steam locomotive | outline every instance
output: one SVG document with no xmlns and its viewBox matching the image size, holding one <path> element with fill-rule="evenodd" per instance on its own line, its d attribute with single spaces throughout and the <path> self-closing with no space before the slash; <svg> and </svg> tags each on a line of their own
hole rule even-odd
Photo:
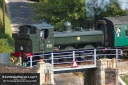
<svg viewBox="0 0 128 85">
<path fill-rule="evenodd" d="M 27 25 L 23 25 L 19 27 L 19 33 L 13 33 L 12 36 L 15 41 L 15 49 L 14 56 L 18 57 L 22 55 L 23 55 L 26 57 L 31 55 L 35 53 L 43 53 L 57 51 L 79 49 L 91 49 L 100 47 L 123 48 L 124 48 L 128 46 L 128 42 L 127 44 L 128 38 L 128 23 L 127 16 L 122 16 L 124 17 L 106 17 L 98 19 L 94 22 L 94 26 L 92 19 L 87 20 L 87 29 L 83 29 L 82 27 L 75 27 L 73 30 L 71 23 L 67 21 L 67 22 L 64 23 L 63 30 L 62 32 L 54 31 L 54 27 L 50 25 L 36 24 Z M 43 31 L 43 34 L 41 34 L 41 31 Z M 119 28 L 118 32 L 117 29 L 117 28 Z M 42 37 L 43 35 L 43 39 Z M 93 29 L 94 28 L 96 29 Z"/>
</svg>

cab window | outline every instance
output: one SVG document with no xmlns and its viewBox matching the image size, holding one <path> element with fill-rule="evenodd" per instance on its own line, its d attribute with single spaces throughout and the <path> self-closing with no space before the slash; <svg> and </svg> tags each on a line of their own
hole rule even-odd
<svg viewBox="0 0 128 85">
<path fill-rule="evenodd" d="M 22 25 L 24 26 L 20 26 L 19 29 L 19 33 L 28 34 L 36 34 L 36 27 L 34 27 L 30 25 Z"/>
<path fill-rule="evenodd" d="M 128 26 L 125 26 L 125 36 L 128 36 Z"/>
<path fill-rule="evenodd" d="M 42 40 L 47 39 L 47 38 L 49 34 L 48 29 L 41 29 L 40 32 L 40 39 Z"/>
<path fill-rule="evenodd" d="M 121 29 L 119 25 L 117 28 L 116 26 L 116 36 L 119 37 L 121 36 Z"/>
</svg>

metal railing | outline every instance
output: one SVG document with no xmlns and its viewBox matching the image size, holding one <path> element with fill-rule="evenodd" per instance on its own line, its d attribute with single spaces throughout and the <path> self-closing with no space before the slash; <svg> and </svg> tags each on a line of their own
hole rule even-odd
<svg viewBox="0 0 128 85">
<path fill-rule="evenodd" d="M 96 61 L 97 59 L 107 57 L 116 58 L 116 67 L 118 64 L 118 60 L 119 56 L 123 55 L 122 54 L 122 50 L 120 49 L 94 49 L 92 50 L 81 50 L 77 51 L 76 49 L 76 51 L 62 52 L 53 52 L 45 54 L 41 54 L 33 55 L 27 63 L 30 63 L 30 67 L 33 67 L 34 63 L 33 65 L 34 62 L 39 62 L 39 60 L 35 60 L 34 57 L 43 57 L 43 61 L 48 63 L 52 64 L 52 67 L 54 67 L 54 65 L 61 64 L 69 64 L 73 63 L 74 59 L 77 63 L 82 62 L 90 62 L 90 61 L 94 62 L 95 67 L 96 65 Z"/>
</svg>

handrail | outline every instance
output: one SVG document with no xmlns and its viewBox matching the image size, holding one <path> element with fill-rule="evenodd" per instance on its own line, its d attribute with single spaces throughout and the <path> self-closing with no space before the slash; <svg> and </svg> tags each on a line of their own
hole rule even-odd
<svg viewBox="0 0 128 85">
<path fill-rule="evenodd" d="M 45 58 L 44 56 L 44 59 L 42 60 L 47 61 L 51 61 L 48 63 L 51 63 L 54 68 L 54 64 L 58 64 L 61 63 L 59 64 L 64 63 L 71 63 L 75 60 L 78 62 L 83 62 L 87 61 L 85 62 L 90 61 L 94 61 L 94 65 L 96 66 L 97 55 L 98 56 L 115 56 L 116 60 L 116 67 L 118 64 L 118 56 L 121 55 L 122 55 L 122 50 L 120 49 L 93 49 L 91 50 L 78 50 L 77 52 L 77 50 L 66 52 L 60 52 L 56 53 L 58 52 L 53 52 L 45 54 L 40 54 L 32 55 L 34 56 L 30 57 L 30 61 L 27 61 L 30 63 L 30 67 L 34 66 L 33 65 L 33 62 L 40 61 L 38 60 L 33 60 L 33 57 L 39 57 L 48 55 L 46 56 L 51 56 L 49 58 Z M 111 53 L 113 54 L 105 54 L 107 53 L 104 53 L 108 51 L 115 51 L 115 54 Z M 65 60 L 67 59 L 67 61 L 63 62 L 56 62 L 62 59 L 66 59 Z M 82 59 L 84 60 L 81 59 L 80 61 L 76 59 L 80 57 L 81 58 L 86 58 L 87 56 L 87 59 Z M 84 55 L 85 56 L 80 55 L 82 52 Z M 99 52 L 100 52 L 101 50 L 102 54 L 98 53 Z M 87 52 L 91 52 L 91 54 L 89 53 Z M 93 59 L 90 59 L 91 58 Z"/>
</svg>

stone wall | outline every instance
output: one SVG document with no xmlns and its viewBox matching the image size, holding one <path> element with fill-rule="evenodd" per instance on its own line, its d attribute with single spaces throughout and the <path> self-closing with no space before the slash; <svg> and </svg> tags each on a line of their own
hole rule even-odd
<svg viewBox="0 0 128 85">
<path fill-rule="evenodd" d="M 107 59 L 99 59 L 101 60 L 97 60 L 97 68 L 95 69 L 87 69 L 84 74 L 84 85 L 118 85 L 118 69 L 116 68 L 116 64 L 114 63 L 115 61 L 113 63 L 113 60 Z"/>
<path fill-rule="evenodd" d="M 107 68 L 109 69 L 105 69 L 105 84 L 114 85 L 118 85 L 118 70 L 117 69 Z"/>
<path fill-rule="evenodd" d="M 114 59 L 101 59 L 97 61 L 97 68 L 95 72 L 96 76 L 96 85 L 118 85 L 118 69 L 116 67 L 116 63 Z"/>
<path fill-rule="evenodd" d="M 0 64 L 0 73 L 37 73 L 38 72 L 38 68 L 37 67 L 31 68 L 27 68 L 19 66 L 12 65 Z"/>
<path fill-rule="evenodd" d="M 0 73 L 40 73 L 40 85 L 55 85 L 54 80 L 54 76 L 53 78 L 54 73 L 53 72 L 52 65 L 48 63 L 40 62 L 38 62 L 36 67 L 31 67 L 33 68 L 29 67 L 25 67 L 13 65 L 10 65 L 0 64 Z M 45 72 L 45 70 L 48 70 L 48 72 Z"/>
<path fill-rule="evenodd" d="M 84 73 L 84 85 L 96 85 L 96 80 L 95 73 L 95 69 L 87 69 Z"/>
</svg>

